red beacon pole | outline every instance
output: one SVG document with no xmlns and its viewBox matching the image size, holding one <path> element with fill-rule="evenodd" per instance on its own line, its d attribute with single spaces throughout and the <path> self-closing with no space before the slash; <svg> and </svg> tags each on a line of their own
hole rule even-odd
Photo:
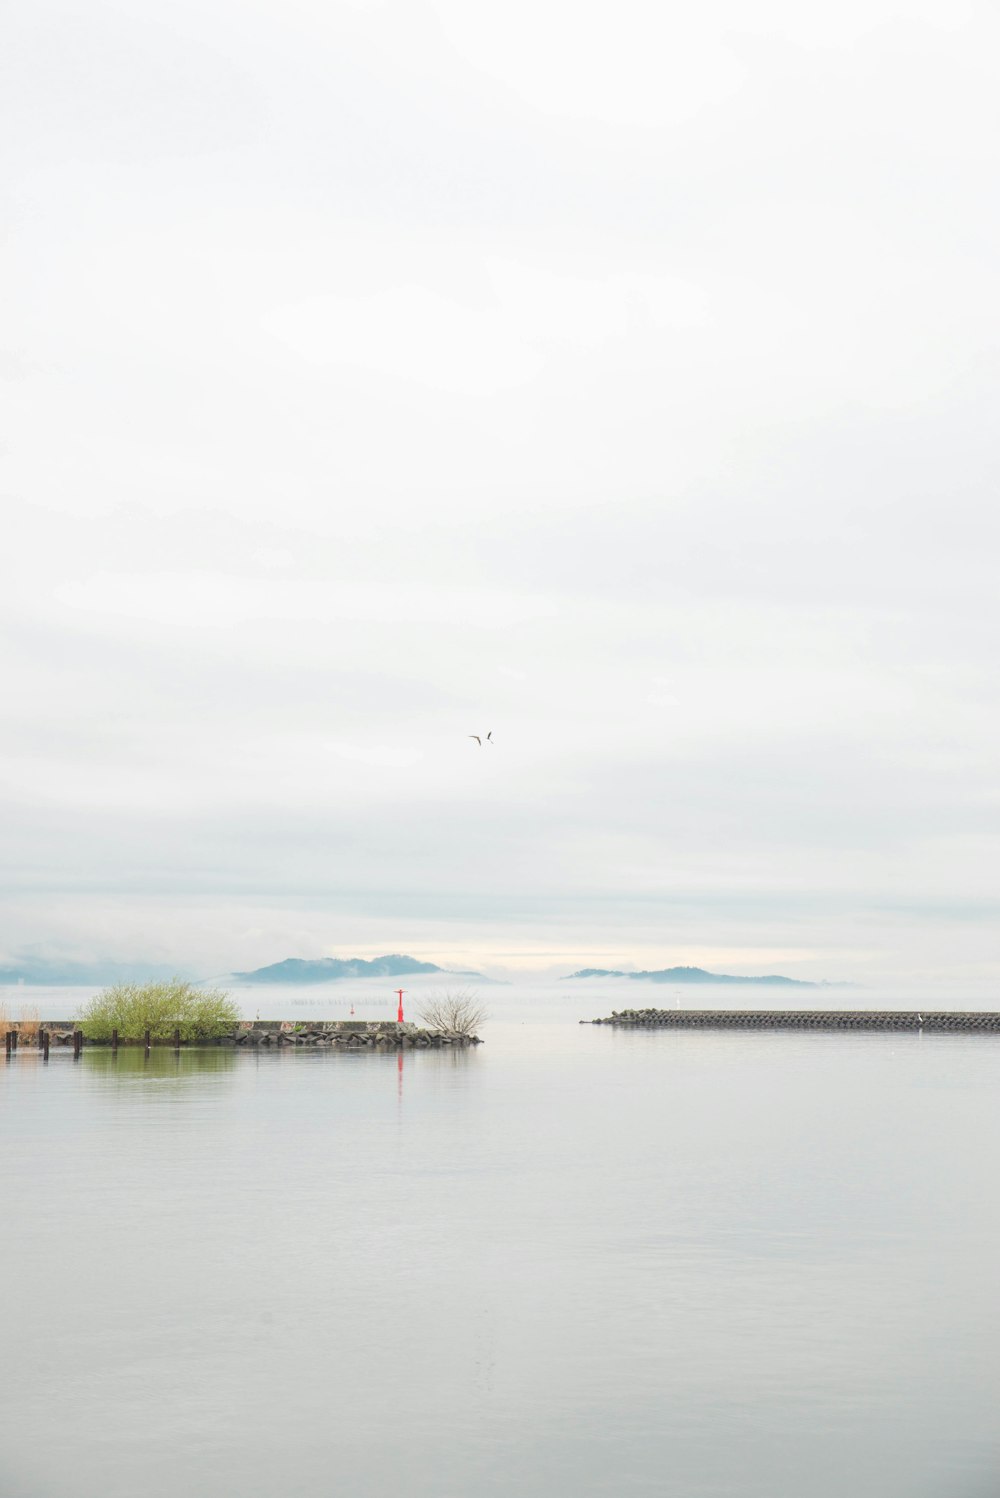
<svg viewBox="0 0 1000 1498">
<path fill-rule="evenodd" d="M 399 1002 L 398 1006 L 397 1023 L 404 1023 L 403 998 L 404 990 L 401 989 L 395 992 L 397 993 Z"/>
</svg>

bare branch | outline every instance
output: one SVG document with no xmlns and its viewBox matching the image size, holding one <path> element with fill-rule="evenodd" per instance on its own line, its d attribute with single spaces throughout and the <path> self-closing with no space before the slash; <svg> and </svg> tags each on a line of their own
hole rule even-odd
<svg viewBox="0 0 1000 1498">
<path fill-rule="evenodd" d="M 441 994 L 430 994 L 418 1011 L 419 1018 L 427 1028 L 436 1033 L 472 1037 L 489 1016 L 474 991 L 460 990 Z"/>
</svg>

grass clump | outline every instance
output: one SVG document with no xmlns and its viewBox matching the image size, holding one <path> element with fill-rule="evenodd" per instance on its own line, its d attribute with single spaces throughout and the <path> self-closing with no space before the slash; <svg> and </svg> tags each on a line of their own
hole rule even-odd
<svg viewBox="0 0 1000 1498">
<path fill-rule="evenodd" d="M 79 1017 L 85 1037 L 92 1040 L 109 1040 L 114 1029 L 122 1040 L 139 1040 L 148 1029 L 153 1039 L 169 1039 L 179 1029 L 182 1041 L 213 1040 L 231 1031 L 239 1022 L 240 1010 L 226 991 L 200 988 L 186 981 L 175 979 L 166 982 L 139 984 L 117 984 L 103 990 L 81 1007 Z"/>
<path fill-rule="evenodd" d="M 471 1039 L 488 1017 L 487 1011 L 473 992 L 465 990 L 429 996 L 418 1012 L 420 1020 L 431 1031 L 441 1034 L 451 1034 Z"/>
<path fill-rule="evenodd" d="M 40 1024 L 39 1012 L 36 1007 L 24 1006 L 20 1012 L 20 1018 L 17 1024 L 18 1038 L 19 1044 L 37 1040 Z"/>
</svg>

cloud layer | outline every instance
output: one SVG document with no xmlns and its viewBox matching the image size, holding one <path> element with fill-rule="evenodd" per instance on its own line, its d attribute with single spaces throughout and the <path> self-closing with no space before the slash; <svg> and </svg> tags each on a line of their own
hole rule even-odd
<svg viewBox="0 0 1000 1498">
<path fill-rule="evenodd" d="M 0 560 L 4 674 L 0 957 L 32 948 L 244 968 L 285 956 L 394 948 L 482 965 L 693 961 L 814 976 L 996 975 L 997 764 L 994 414 L 1000 342 L 996 282 L 999 20 L 985 3 L 917 3 L 610 5 L 408 3 L 95 5 L 15 5 L 3 132 L 15 194 L 3 374 L 11 421 L 3 468 L 8 543 Z"/>
</svg>

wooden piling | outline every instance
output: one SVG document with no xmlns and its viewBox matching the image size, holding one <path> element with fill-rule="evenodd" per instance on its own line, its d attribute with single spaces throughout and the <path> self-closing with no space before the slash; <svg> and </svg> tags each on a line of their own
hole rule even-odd
<svg viewBox="0 0 1000 1498">
<path fill-rule="evenodd" d="M 79 1030 L 75 1030 L 73 1037 L 73 1051 L 74 1059 L 79 1059 L 82 1052 L 83 1033 Z"/>
<path fill-rule="evenodd" d="M 39 1030 L 39 1045 L 42 1052 L 43 1060 L 47 1062 L 49 1059 L 50 1039 L 48 1030 Z"/>
<path fill-rule="evenodd" d="M 179 1027 L 174 1029 L 174 1051 L 179 1052 L 181 1045 L 181 1039 L 180 1030 Z"/>
<path fill-rule="evenodd" d="M 144 1045 L 146 1053 L 148 1054 L 150 1050 L 151 1038 L 151 1033 L 149 1029 L 146 1029 L 144 1033 Z"/>
<path fill-rule="evenodd" d="M 119 1033 L 117 1029 L 113 1029 L 111 1036 L 111 1047 L 113 1053 L 117 1053 L 119 1042 Z"/>
</svg>

